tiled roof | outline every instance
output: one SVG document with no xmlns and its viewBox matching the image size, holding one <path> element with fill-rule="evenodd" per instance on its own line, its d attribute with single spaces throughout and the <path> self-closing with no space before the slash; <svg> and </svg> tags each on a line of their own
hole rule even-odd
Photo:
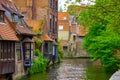
<svg viewBox="0 0 120 80">
<path fill-rule="evenodd" d="M 58 23 L 59 26 L 63 26 L 63 30 L 62 31 L 69 31 L 69 23 L 67 21 L 60 21 Z M 61 30 L 60 30 L 61 31 Z"/>
<path fill-rule="evenodd" d="M 24 26 L 20 26 L 16 24 L 12 24 L 14 23 L 12 22 L 8 19 L 6 15 L 4 16 L 5 18 L 5 23 L 0 23 L 0 34 L 1 40 L 10 40 L 14 41 L 12 40 L 17 41 L 19 40 L 16 35 L 16 31 L 18 35 L 19 32 L 20 36 L 22 34 L 27 35 L 31 35 L 31 36 L 35 35 L 29 28 L 23 19 L 22 24 Z M 0 9 L 2 9 L 2 8 L 9 11 L 9 12 L 17 14 L 18 16 L 22 16 L 21 15 L 17 9 L 16 8 L 16 7 L 11 1 L 7 0 L 0 0 L 1 6 L 0 4 Z"/>
<path fill-rule="evenodd" d="M 43 40 L 46 41 L 53 41 L 48 35 L 44 35 Z"/>
<path fill-rule="evenodd" d="M 66 41 L 62 40 L 61 42 L 60 40 L 60 44 L 63 46 L 68 46 L 69 45 L 68 41 Z"/>
<path fill-rule="evenodd" d="M 9 25 L 4 23 L 0 23 L 0 35 L 3 41 L 4 40 L 17 41 L 19 40 L 16 35 L 14 30 L 10 27 L 9 26 Z"/>
<path fill-rule="evenodd" d="M 33 32 L 26 28 L 21 26 L 20 28 L 18 25 L 17 29 L 20 33 L 21 34 L 31 35 L 35 35 Z"/>
<path fill-rule="evenodd" d="M 68 12 L 59 12 L 58 15 L 58 20 L 64 20 L 64 17 L 66 17 L 66 20 L 69 20 L 69 16 Z"/>
<path fill-rule="evenodd" d="M 20 16 L 21 16 L 23 15 L 19 13 L 16 7 L 13 2 L 12 2 L 8 0 L 0 0 L 0 3 L 2 3 L 2 6 L 7 10 L 12 13 L 16 14 Z"/>
<path fill-rule="evenodd" d="M 85 30 L 83 26 L 79 26 L 78 32 L 78 36 L 85 36 L 88 32 L 88 30 L 86 28 Z"/>
</svg>

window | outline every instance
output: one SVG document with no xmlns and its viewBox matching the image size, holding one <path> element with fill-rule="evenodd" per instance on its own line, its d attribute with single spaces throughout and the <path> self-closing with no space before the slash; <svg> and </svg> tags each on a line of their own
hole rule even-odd
<svg viewBox="0 0 120 80">
<path fill-rule="evenodd" d="M 30 47 L 30 43 L 25 43 L 25 59 L 29 59 L 30 57 L 30 49 L 31 51 Z"/>
<path fill-rule="evenodd" d="M 27 17 L 27 13 L 22 13 L 24 17 L 23 18 L 25 21 Z"/>
<path fill-rule="evenodd" d="M 56 13 L 58 10 L 58 2 L 56 1 L 55 5 L 56 3 Z"/>
<path fill-rule="evenodd" d="M 4 22 L 4 11 L 0 11 L 0 22 Z"/>
<path fill-rule="evenodd" d="M 48 48 L 49 50 L 48 46 L 48 42 L 45 42 L 44 44 L 44 48 L 43 48 L 45 53 L 48 53 Z"/>
<path fill-rule="evenodd" d="M 63 46 L 63 50 L 66 51 L 67 51 L 68 47 L 67 46 Z"/>
<path fill-rule="evenodd" d="M 66 20 L 68 18 L 64 17 L 63 20 Z"/>
<path fill-rule="evenodd" d="M 59 25 L 59 30 L 63 30 L 64 27 L 61 25 Z"/>
<path fill-rule="evenodd" d="M 18 23 L 18 25 L 22 26 L 22 17 L 17 16 L 19 15 L 14 15 L 14 21 Z"/>
<path fill-rule="evenodd" d="M 50 0 L 50 8 L 53 8 L 53 0 Z"/>
<path fill-rule="evenodd" d="M 53 15 L 53 21 L 52 25 L 53 24 L 52 28 L 53 30 L 53 34 L 55 30 L 54 31 L 55 26 L 55 22 L 54 21 L 55 17 Z"/>
<path fill-rule="evenodd" d="M 5 15 L 6 13 L 6 15 L 9 19 L 10 21 L 11 19 L 11 13 L 10 12 L 6 10 Z"/>
<path fill-rule="evenodd" d="M 11 14 L 11 21 L 14 22 L 15 21 L 14 16 L 14 14 Z"/>
<path fill-rule="evenodd" d="M 15 22 L 18 22 L 18 16 L 16 15 L 14 15 L 14 18 Z"/>
<path fill-rule="evenodd" d="M 15 46 L 14 42 L 10 42 L 2 41 L 0 43 L 0 60 L 14 60 L 14 59 L 15 55 L 14 57 L 15 50 Z"/>
<path fill-rule="evenodd" d="M 21 55 L 21 44 L 20 43 L 16 43 L 16 49 L 17 59 L 18 61 L 21 60 L 22 56 Z"/>
<path fill-rule="evenodd" d="M 52 16 L 50 14 L 50 30 L 51 32 L 52 24 Z"/>
<path fill-rule="evenodd" d="M 75 41 L 76 40 L 76 36 L 74 35 L 73 37 L 73 41 Z"/>
<path fill-rule="evenodd" d="M 33 43 L 26 42 L 25 44 L 24 42 L 24 46 L 25 52 L 24 51 L 25 55 L 23 56 L 25 56 L 25 60 L 31 60 L 31 59 L 33 56 Z"/>
<path fill-rule="evenodd" d="M 18 22 L 19 25 L 22 26 L 22 17 L 19 17 Z"/>
</svg>

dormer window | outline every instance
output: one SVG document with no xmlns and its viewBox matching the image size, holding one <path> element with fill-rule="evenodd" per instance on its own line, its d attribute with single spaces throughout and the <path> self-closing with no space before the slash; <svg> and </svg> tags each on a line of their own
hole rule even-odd
<svg viewBox="0 0 120 80">
<path fill-rule="evenodd" d="M 11 13 L 10 12 L 6 10 L 5 13 L 9 20 L 11 20 Z"/>
<path fill-rule="evenodd" d="M 0 22 L 4 22 L 4 11 L 0 11 Z"/>
<path fill-rule="evenodd" d="M 22 17 L 19 17 L 18 22 L 19 25 L 22 26 Z"/>
<path fill-rule="evenodd" d="M 14 21 L 17 22 L 19 26 L 22 26 L 22 16 L 14 15 Z"/>
<path fill-rule="evenodd" d="M 14 15 L 14 18 L 15 22 L 18 22 L 18 15 Z"/>
</svg>

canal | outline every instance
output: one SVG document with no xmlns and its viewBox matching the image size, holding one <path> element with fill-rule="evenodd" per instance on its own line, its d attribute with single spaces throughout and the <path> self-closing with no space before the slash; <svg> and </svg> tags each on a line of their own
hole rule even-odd
<svg viewBox="0 0 120 80">
<path fill-rule="evenodd" d="M 41 74 L 41 73 L 30 76 L 28 76 L 24 79 L 21 80 L 109 80 L 110 76 L 112 75 L 114 71 L 110 70 L 106 72 L 99 63 L 100 62 L 91 62 L 90 59 L 63 59 L 62 63 L 58 65 L 51 66 L 50 69 L 47 70 L 47 72 Z"/>
</svg>

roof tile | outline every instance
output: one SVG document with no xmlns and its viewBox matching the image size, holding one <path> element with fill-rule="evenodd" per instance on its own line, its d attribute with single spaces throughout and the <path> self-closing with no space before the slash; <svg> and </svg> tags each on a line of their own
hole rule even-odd
<svg viewBox="0 0 120 80">
<path fill-rule="evenodd" d="M 43 40 L 46 41 L 53 41 L 48 35 L 44 35 Z"/>
<path fill-rule="evenodd" d="M 68 12 L 59 12 L 58 15 L 58 20 L 64 20 L 64 17 L 66 17 L 66 20 L 69 20 L 69 16 Z"/>
<path fill-rule="evenodd" d="M 9 25 L 2 23 L 0 23 L 0 35 L 2 39 L 3 40 L 7 40 L 18 41 L 19 40 L 16 35 L 14 30 L 10 27 L 9 26 Z"/>
</svg>

